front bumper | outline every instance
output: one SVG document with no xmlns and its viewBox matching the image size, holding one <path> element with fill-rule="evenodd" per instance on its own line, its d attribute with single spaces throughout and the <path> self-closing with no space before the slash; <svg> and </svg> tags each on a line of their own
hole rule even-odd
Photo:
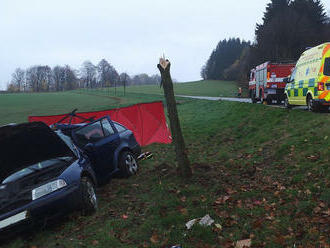
<svg viewBox="0 0 330 248">
<path fill-rule="evenodd" d="M 36 224 L 43 223 L 45 220 L 54 218 L 58 216 L 62 215 L 79 208 L 79 185 L 68 185 L 68 186 L 31 202 L 27 204 L 4 214 L 0 215 L 0 233 L 11 232 L 16 230 L 18 231 L 27 227 L 32 224 Z"/>
<path fill-rule="evenodd" d="M 266 93 L 268 98 L 269 97 L 273 100 L 284 100 L 284 88 L 279 88 L 281 89 L 275 88 L 277 89 L 273 88 L 269 88 L 271 89 L 265 89 L 265 95 Z"/>
</svg>

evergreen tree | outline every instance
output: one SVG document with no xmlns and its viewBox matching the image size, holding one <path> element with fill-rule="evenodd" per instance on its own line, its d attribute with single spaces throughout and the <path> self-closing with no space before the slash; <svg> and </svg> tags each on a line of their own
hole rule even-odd
<svg viewBox="0 0 330 248">
<path fill-rule="evenodd" d="M 215 50 L 213 50 L 205 66 L 204 65 L 201 71 L 201 74 L 204 79 L 211 79 L 215 80 L 220 79 L 225 79 L 224 73 L 225 69 L 232 65 L 241 55 L 244 48 L 249 46 L 249 42 L 242 41 L 238 38 L 231 38 L 233 39 L 226 40 L 226 39 L 219 42 Z"/>
</svg>

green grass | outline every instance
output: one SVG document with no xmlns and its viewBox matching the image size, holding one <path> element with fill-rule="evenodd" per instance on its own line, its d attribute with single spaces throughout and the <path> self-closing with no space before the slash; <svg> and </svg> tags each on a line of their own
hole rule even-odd
<svg viewBox="0 0 330 248">
<path fill-rule="evenodd" d="M 95 215 L 88 217 L 81 217 L 77 212 L 63 219 L 57 225 L 49 225 L 46 229 L 29 232 L 26 238 L 17 237 L 3 247 L 169 247 L 175 244 L 180 244 L 184 247 L 229 247 L 238 240 L 252 238 L 252 247 L 325 247 L 330 241 L 328 235 L 329 229 L 327 211 L 330 203 L 329 199 L 330 119 L 329 114 L 273 108 L 261 105 L 227 102 L 214 102 L 198 100 L 180 99 L 178 110 L 190 160 L 193 168 L 193 177 L 189 180 L 182 180 L 176 176 L 174 150 L 172 145 L 154 144 L 144 149 L 154 152 L 154 159 L 141 163 L 139 174 L 128 179 L 114 179 L 110 184 L 98 189 L 99 205 L 100 209 Z M 131 93 L 122 99 L 91 95 L 85 103 L 86 95 L 71 93 L 57 94 L 40 94 L 32 96 L 16 95 L 7 106 L 14 105 L 10 111 L 15 113 L 24 105 L 25 110 L 12 115 L 11 122 L 17 122 L 26 118 L 27 113 L 42 114 L 53 112 L 60 113 L 70 111 L 77 103 L 82 110 L 96 110 L 143 101 L 162 99 L 160 95 L 137 94 Z M 201 227 L 197 225 L 188 231 L 184 225 L 189 220 L 203 216 L 208 214 L 223 227 L 221 231 L 213 227 Z M 40 106 L 28 107 L 29 102 L 37 103 L 39 98 Z M 229 197 L 225 202 L 220 201 L 224 196 Z M 71 102 L 63 102 L 72 96 Z M 1 112 L 10 112 L 4 107 Z M 127 219 L 122 218 L 123 214 L 128 215 Z M 40 104 L 45 100 L 48 104 Z"/>
<path fill-rule="evenodd" d="M 77 90 L 72 92 L 54 93 L 34 93 L 30 94 L 26 93 L 18 94 L 0 94 L 0 113 L 1 117 L 0 121 L 0 125 L 2 125 L 15 122 L 15 123 L 26 122 L 29 115 L 51 115 L 71 112 L 73 109 L 78 108 L 78 112 L 101 110 L 119 107 L 146 101 L 154 101 L 163 99 L 162 95 L 151 95 L 133 94 L 129 93 L 124 97 L 118 97 L 94 95 L 88 91 L 83 94 Z"/>
<path fill-rule="evenodd" d="M 174 83 L 174 90 L 176 95 L 181 95 L 204 96 L 211 96 L 216 97 L 220 96 L 227 97 L 233 97 L 237 96 L 238 86 L 236 82 L 228 81 L 205 80 L 201 81 L 182 83 Z M 126 87 L 126 93 L 130 94 L 130 93 L 146 95 L 145 94 L 163 95 L 163 89 L 158 86 L 160 85 L 144 85 L 142 86 L 132 86 Z M 113 88 L 107 89 L 84 89 L 79 91 L 88 92 L 91 94 L 104 95 L 111 96 L 115 96 L 115 89 Z M 117 96 L 124 96 L 124 89 L 121 85 L 121 87 L 117 87 L 116 92 Z"/>
</svg>

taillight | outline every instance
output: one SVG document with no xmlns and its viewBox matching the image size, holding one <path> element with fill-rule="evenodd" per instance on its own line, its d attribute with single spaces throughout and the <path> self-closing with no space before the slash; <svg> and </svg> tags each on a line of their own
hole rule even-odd
<svg viewBox="0 0 330 248">
<path fill-rule="evenodd" d="M 318 82 L 318 91 L 324 91 L 324 82 Z"/>
</svg>

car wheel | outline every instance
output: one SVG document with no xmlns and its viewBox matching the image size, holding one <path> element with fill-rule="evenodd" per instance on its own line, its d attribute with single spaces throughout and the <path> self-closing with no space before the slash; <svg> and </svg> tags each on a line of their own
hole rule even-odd
<svg viewBox="0 0 330 248">
<path fill-rule="evenodd" d="M 90 215 L 94 213 L 97 209 L 98 208 L 97 197 L 96 197 L 94 185 L 90 178 L 86 177 L 83 177 L 82 176 L 80 185 L 81 189 L 81 208 L 83 215 Z"/>
<path fill-rule="evenodd" d="M 293 106 L 289 104 L 289 101 L 287 96 L 285 94 L 284 105 L 287 109 L 291 109 L 292 107 Z"/>
<path fill-rule="evenodd" d="M 120 154 L 119 161 L 119 168 L 121 176 L 126 177 L 126 178 L 133 175 L 137 173 L 138 167 L 138 163 L 136 159 L 133 154 L 129 151 L 124 151 Z"/>
<path fill-rule="evenodd" d="M 317 111 L 317 109 L 314 102 L 312 97 L 310 96 L 312 95 L 308 95 L 306 100 L 308 111 L 312 111 L 313 112 Z"/>
</svg>

